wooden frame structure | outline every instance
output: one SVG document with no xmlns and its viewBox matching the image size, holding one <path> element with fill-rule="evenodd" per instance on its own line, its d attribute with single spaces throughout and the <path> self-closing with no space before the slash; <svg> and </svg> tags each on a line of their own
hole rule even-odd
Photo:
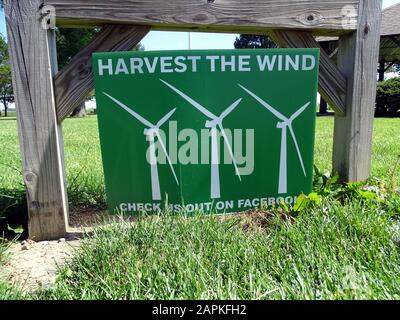
<svg viewBox="0 0 400 320">
<path fill-rule="evenodd" d="M 23 176 L 27 193 L 29 220 L 29 236 L 36 241 L 61 238 L 66 234 L 68 226 L 68 204 L 65 177 L 61 123 L 86 97 L 93 88 L 93 79 L 91 71 L 91 53 L 98 51 L 119 51 L 132 49 L 151 30 L 170 30 L 270 34 L 279 45 L 285 47 L 319 47 L 313 36 L 320 35 L 340 36 L 337 66 L 322 50 L 319 87 L 321 94 L 336 110 L 334 141 L 333 166 L 344 181 L 364 180 L 370 176 L 372 132 L 381 12 L 381 0 L 247 0 L 81 0 L 5 0 L 5 9 L 13 78 L 23 169 Z M 58 71 L 54 31 L 46 27 L 55 13 L 58 27 L 102 27 L 101 31 L 89 45 L 83 50 L 62 70 Z"/>
</svg>

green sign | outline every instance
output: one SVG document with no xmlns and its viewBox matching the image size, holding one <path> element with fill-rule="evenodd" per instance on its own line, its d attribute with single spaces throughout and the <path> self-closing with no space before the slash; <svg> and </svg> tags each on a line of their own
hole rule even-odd
<svg viewBox="0 0 400 320">
<path fill-rule="evenodd" d="M 93 57 L 99 127 L 107 196 L 110 212 L 117 213 L 159 212 L 168 209 L 175 212 L 236 212 L 248 210 L 263 205 L 271 206 L 283 201 L 290 205 L 294 203 L 298 194 L 311 192 L 312 184 L 319 49 L 277 49 L 273 50 L 232 50 L 96 53 Z"/>
</svg>

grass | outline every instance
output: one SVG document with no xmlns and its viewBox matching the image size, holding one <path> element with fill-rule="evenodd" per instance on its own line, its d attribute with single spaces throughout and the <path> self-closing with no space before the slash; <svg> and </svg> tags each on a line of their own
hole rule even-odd
<svg viewBox="0 0 400 320">
<path fill-rule="evenodd" d="M 328 200 L 323 204 L 292 220 L 278 213 L 228 218 L 223 221 L 216 217 L 200 217 L 191 218 L 166 216 L 140 219 L 135 225 L 119 224 L 98 230 L 93 238 L 86 240 L 82 251 L 68 267 L 64 268 L 54 290 L 43 293 L 38 297 L 49 299 L 399 299 L 400 268 L 399 229 L 394 228 L 390 215 L 357 202 L 344 206 L 334 205 Z"/>
<path fill-rule="evenodd" d="M 94 115 L 80 119 L 67 119 L 63 124 L 66 163 L 69 200 L 73 205 L 79 205 L 105 207 L 105 193 L 97 123 L 97 119 Z M 23 197 L 23 187 L 16 121 L 1 121 L 0 126 L 0 149 L 4 152 L 0 152 L 0 209 L 20 202 Z M 400 170 L 393 172 L 400 150 L 400 119 L 376 119 L 374 129 L 373 162 L 372 175 L 387 182 L 392 179 L 400 182 Z M 331 167 L 333 132 L 333 117 L 318 118 L 316 139 L 315 158 L 315 165 L 323 171 L 331 171 Z"/>
<path fill-rule="evenodd" d="M 391 119 L 378 118 L 380 119 L 375 119 L 373 135 L 372 166 L 372 176 L 379 178 L 387 182 L 392 179 L 392 174 L 395 181 L 400 181 L 400 170 L 393 172 L 395 165 L 400 154 L 400 119 L 397 118 Z M 332 166 L 331 165 L 333 141 L 333 128 L 334 122 L 332 117 L 325 117 L 323 118 L 318 118 L 316 134 L 315 159 L 315 165 L 323 171 L 332 171 Z"/>
<path fill-rule="evenodd" d="M 7 117 L 5 117 L 3 109 L 0 116 L 0 121 L 3 120 L 9 120 L 14 119 L 15 121 L 16 115 L 16 111 L 8 111 Z"/>
<path fill-rule="evenodd" d="M 68 193 L 70 202 L 79 206 L 84 205 L 105 207 L 105 195 L 104 178 L 102 166 L 99 137 L 97 122 L 97 117 L 93 116 L 79 119 L 68 119 L 65 123 L 63 130 L 64 134 L 65 158 L 67 165 L 67 180 L 69 188 Z"/>
<path fill-rule="evenodd" d="M 0 281 L 0 300 L 13 300 L 20 299 L 24 297 L 24 294 L 20 291 L 10 285 Z M 7 244 L 0 238 L 0 266 L 7 260 L 6 251 L 8 247 Z"/>
<path fill-rule="evenodd" d="M 64 127 L 65 158 L 67 165 L 67 181 L 69 188 L 68 193 L 71 204 L 78 206 L 90 206 L 103 208 L 105 205 L 105 194 L 99 141 L 97 123 L 97 118 L 91 116 L 83 119 L 66 119 Z M 0 124 L 0 156 L 0 217 L 4 211 L 10 210 L 13 206 L 20 206 L 24 201 L 24 189 L 21 171 L 22 171 L 18 141 L 17 125 L 16 121 L 2 121 Z"/>
<path fill-rule="evenodd" d="M 10 285 L 5 283 L 0 282 L 0 300 L 21 300 L 27 298 L 27 296 L 23 293 Z"/>
<path fill-rule="evenodd" d="M 311 206 L 295 217 L 286 215 L 280 210 L 225 219 L 197 216 L 193 218 L 164 216 L 158 217 L 143 217 L 134 225 L 120 224 L 97 230 L 93 236 L 85 240 L 80 254 L 61 272 L 54 290 L 23 296 L 12 288 L 0 283 L 0 298 L 67 299 L 283 299 L 399 299 L 400 275 L 399 225 L 398 220 L 400 200 L 390 200 L 384 205 L 372 200 L 356 200 L 342 204 L 328 197 L 319 204 Z M 105 207 L 105 199 L 96 116 L 80 119 L 67 119 L 63 127 L 70 201 L 79 206 Z M 23 199 L 23 190 L 15 121 L 0 121 L 0 148 L 6 152 L 0 153 L 0 212 L 11 206 L 18 207 Z M 400 180 L 400 171 L 396 165 L 400 151 L 400 119 L 375 119 L 372 174 L 393 188 Z M 323 172 L 331 170 L 333 118 L 319 118 L 317 122 L 316 164 Z"/>
</svg>

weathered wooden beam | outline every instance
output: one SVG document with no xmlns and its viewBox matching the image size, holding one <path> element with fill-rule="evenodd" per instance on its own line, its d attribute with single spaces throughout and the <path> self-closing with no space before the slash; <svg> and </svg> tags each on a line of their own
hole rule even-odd
<svg viewBox="0 0 400 320">
<path fill-rule="evenodd" d="M 376 76 L 380 40 L 381 0 L 360 0 L 358 31 L 340 38 L 339 43 L 338 66 L 348 80 L 346 111 L 346 117 L 335 116 L 333 159 L 333 171 L 339 174 L 343 181 L 362 181 L 369 177 L 371 168 L 372 137 L 376 91 L 377 74 Z"/>
<path fill-rule="evenodd" d="M 338 52 L 338 48 L 336 48 L 329 56 L 330 59 L 332 59 L 336 56 Z"/>
<path fill-rule="evenodd" d="M 389 62 L 391 63 L 387 63 L 389 64 L 385 67 L 384 72 L 386 72 L 391 68 L 392 68 L 395 63 L 396 62 Z"/>
<path fill-rule="evenodd" d="M 91 43 L 73 58 L 71 62 L 60 71 L 55 78 L 55 94 L 57 113 L 57 118 L 59 123 L 63 121 L 73 110 L 85 100 L 94 87 L 94 83 L 92 71 L 92 54 L 96 52 L 127 51 L 133 49 L 146 35 L 151 28 L 143 26 L 115 25 L 105 25 L 102 29 L 95 37 Z"/>
<path fill-rule="evenodd" d="M 389 36 L 389 37 L 396 45 L 400 47 L 400 40 L 395 36 Z"/>
<path fill-rule="evenodd" d="M 320 62 L 319 83 L 319 92 L 326 102 L 328 102 L 338 115 L 344 115 L 346 111 L 345 107 L 347 86 L 346 79 L 329 57 L 314 38 L 311 33 L 307 32 L 285 31 L 276 31 L 269 33 L 275 43 L 281 47 L 298 48 L 321 48 Z"/>
<path fill-rule="evenodd" d="M 380 50 L 380 57 L 381 59 L 385 59 L 385 61 L 399 61 L 400 59 L 399 49 L 397 48 L 384 48 Z"/>
<path fill-rule="evenodd" d="M 381 60 L 379 61 L 378 76 L 378 81 L 380 82 L 384 81 L 385 71 L 386 73 L 385 68 L 385 60 Z"/>
<path fill-rule="evenodd" d="M 53 53 L 49 39 L 53 33 L 43 28 L 40 12 L 41 0 L 26 0 L 22 1 L 6 0 L 4 4 L 8 36 L 17 114 L 23 171 L 23 177 L 27 193 L 29 224 L 29 237 L 35 241 L 56 239 L 65 236 L 68 222 L 68 214 L 62 156 L 62 142 L 61 131 L 57 124 L 56 117 L 53 84 L 53 73 L 55 69 L 52 65 L 51 57 Z"/>
<path fill-rule="evenodd" d="M 324 32 L 336 31 L 340 34 L 347 31 L 356 29 L 357 21 L 357 15 L 348 14 L 347 8 L 353 8 L 357 14 L 359 0 L 284 0 L 278 1 L 266 0 L 143 0 L 44 0 L 45 5 L 55 6 L 58 26 L 67 26 L 100 25 L 106 23 L 119 23 L 150 25 L 153 29 L 164 30 L 199 30 L 212 32 L 225 31 L 246 33 L 247 32 L 265 32 L 265 29 L 303 29 Z"/>
</svg>

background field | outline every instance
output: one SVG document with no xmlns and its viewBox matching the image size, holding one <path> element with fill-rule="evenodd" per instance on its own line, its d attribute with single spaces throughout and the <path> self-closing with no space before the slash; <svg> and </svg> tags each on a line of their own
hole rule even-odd
<svg viewBox="0 0 400 320">
<path fill-rule="evenodd" d="M 76 205 L 89 205 L 104 208 L 105 204 L 105 196 L 97 121 L 95 115 L 80 119 L 67 119 L 63 125 L 69 198 L 70 202 Z M 10 199 L 23 192 L 20 157 L 16 120 L 0 120 L 0 203 L 10 203 Z M 373 160 L 372 175 L 386 181 L 394 179 L 399 182 L 400 176 L 400 170 L 394 171 L 400 154 L 400 119 L 376 119 L 374 129 Z M 318 118 L 316 140 L 315 165 L 323 172 L 331 170 L 331 161 L 333 134 L 333 117 L 328 117 Z"/>
</svg>

